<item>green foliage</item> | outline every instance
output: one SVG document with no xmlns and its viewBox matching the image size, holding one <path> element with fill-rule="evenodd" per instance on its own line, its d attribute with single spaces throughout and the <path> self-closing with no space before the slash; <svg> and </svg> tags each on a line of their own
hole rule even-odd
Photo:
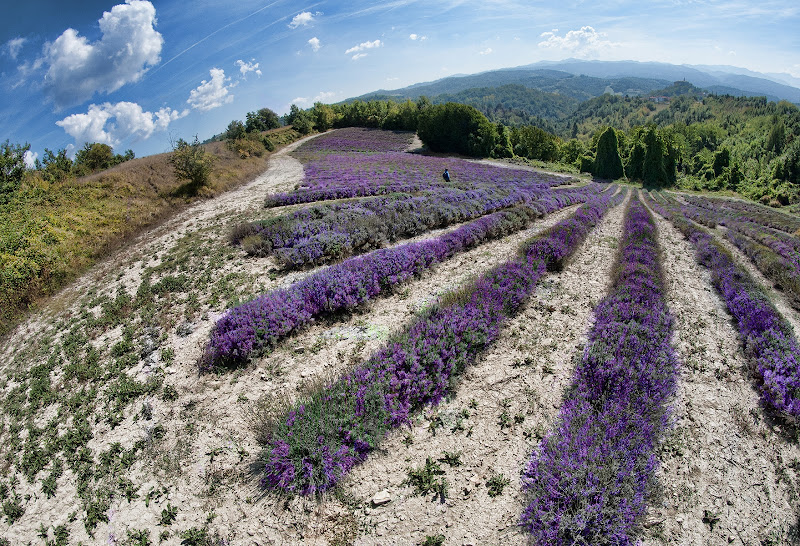
<svg viewBox="0 0 800 546">
<path fill-rule="evenodd" d="M 560 139 L 554 135 L 547 132 L 537 127 L 529 126 L 514 128 L 511 132 L 511 140 L 513 147 L 514 154 L 521 157 L 545 161 L 556 161 L 560 156 Z"/>
<path fill-rule="evenodd" d="M 3 144 L 0 144 L 0 205 L 9 201 L 19 188 L 26 168 L 24 160 L 24 155 L 30 148 L 29 144 L 22 145 L 16 144 L 11 145 L 7 139 Z"/>
<path fill-rule="evenodd" d="M 316 102 L 313 107 L 311 113 L 316 127 L 318 131 L 323 132 L 332 128 L 336 122 L 337 118 L 337 115 L 333 107 L 324 104 L 320 102 Z"/>
<path fill-rule="evenodd" d="M 510 484 L 510 479 L 506 478 L 502 473 L 494 475 L 486 481 L 486 485 L 488 489 L 488 495 L 493 498 L 501 495 L 505 487 Z"/>
<path fill-rule="evenodd" d="M 454 103 L 445 104 L 432 106 L 420 113 L 418 121 L 418 134 L 421 140 L 432 150 L 439 152 L 453 152 L 470 156 L 485 157 L 490 156 L 495 147 L 497 139 L 497 133 L 495 127 L 487 120 L 485 116 L 471 106 Z"/>
<path fill-rule="evenodd" d="M 408 470 L 408 477 L 405 483 L 411 486 L 415 489 L 415 494 L 423 496 L 433 493 L 444 499 L 446 495 L 448 486 L 447 480 L 444 476 L 445 472 L 441 469 L 440 465 L 427 456 L 424 467 Z"/>
<path fill-rule="evenodd" d="M 82 175 L 106 169 L 129 160 L 134 159 L 135 155 L 132 150 L 127 150 L 124 155 L 114 154 L 111 146 L 101 143 L 88 143 L 87 141 L 82 149 L 77 151 L 73 164 L 73 168 L 76 174 Z"/>
<path fill-rule="evenodd" d="M 619 151 L 616 131 L 609 126 L 600 136 L 597 143 L 595 162 L 594 163 L 593 175 L 601 178 L 614 180 L 622 177 L 624 174 L 622 162 Z"/>
<path fill-rule="evenodd" d="M 62 182 L 66 180 L 71 176 L 73 167 L 73 162 L 67 155 L 66 149 L 62 149 L 55 153 L 51 150 L 45 147 L 42 161 L 36 160 L 36 167 L 44 179 L 50 182 Z"/>
<path fill-rule="evenodd" d="M 268 108 L 262 108 L 257 111 L 249 112 L 246 115 L 245 129 L 247 133 L 267 131 L 281 126 L 280 119 L 275 112 Z"/>
<path fill-rule="evenodd" d="M 314 121 L 311 112 L 300 109 L 296 104 L 291 104 L 289 113 L 285 115 L 283 120 L 285 124 L 290 125 L 296 130 L 302 134 L 309 134 L 314 128 Z"/>
<path fill-rule="evenodd" d="M 246 130 L 245 126 L 241 121 L 237 120 L 232 120 L 229 124 L 226 130 L 225 135 L 226 140 L 233 140 L 244 139 L 246 135 Z"/>
<path fill-rule="evenodd" d="M 190 185 L 188 189 L 192 192 L 196 192 L 199 188 L 208 184 L 211 171 L 214 161 L 214 156 L 206 152 L 199 142 L 196 135 L 192 144 L 180 138 L 174 145 L 172 153 L 169 160 L 173 167 L 174 173 L 178 179 L 188 181 Z"/>
</svg>

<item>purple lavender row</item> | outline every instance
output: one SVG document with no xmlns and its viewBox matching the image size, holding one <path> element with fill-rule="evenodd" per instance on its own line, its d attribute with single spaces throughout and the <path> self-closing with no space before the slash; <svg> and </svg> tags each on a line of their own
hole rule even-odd
<svg viewBox="0 0 800 546">
<path fill-rule="evenodd" d="M 306 142 L 297 150 L 291 153 L 302 161 L 310 161 L 330 154 L 353 153 L 370 153 L 396 151 L 401 152 L 409 147 L 414 136 L 414 132 L 392 131 L 366 128 L 352 127 L 326 133 Z"/>
<path fill-rule="evenodd" d="M 384 194 L 401 191 L 419 191 L 441 187 L 441 172 L 448 167 L 453 177 L 449 187 L 465 189 L 480 187 L 500 189 L 524 188 L 541 189 L 570 183 L 571 179 L 516 169 L 509 169 L 462 160 L 393 152 L 393 153 L 327 156 L 311 162 L 305 166 L 305 179 L 302 185 L 294 191 L 270 195 L 265 202 L 266 208 L 325 200 L 339 199 Z"/>
<path fill-rule="evenodd" d="M 263 222 L 255 222 L 239 232 L 260 239 L 256 247 L 260 253 L 271 253 L 286 267 L 296 268 L 333 261 L 354 254 L 359 254 L 401 239 L 418 235 L 428 230 L 466 221 L 519 204 L 526 204 L 545 213 L 548 207 L 538 202 L 551 195 L 563 195 L 557 190 L 541 189 L 537 191 L 480 189 L 465 191 L 448 189 L 417 197 L 404 194 L 370 198 L 353 202 L 333 203 L 311 207 Z M 567 193 L 576 189 L 568 188 Z"/>
<path fill-rule="evenodd" d="M 670 343 L 673 319 L 665 304 L 655 225 L 650 214 L 637 198 L 631 204 L 626 216 L 623 238 L 610 294 L 597 306 L 587 348 L 576 371 L 554 431 L 544 437 L 523 474 L 523 486 L 531 500 L 521 516 L 521 525 L 532 534 L 532 543 L 554 545 L 591 544 L 635 544 L 632 534 L 646 509 L 646 500 L 653 487 L 657 461 L 656 452 L 671 411 L 668 402 L 675 392 L 679 364 Z"/>
<path fill-rule="evenodd" d="M 364 363 L 323 389 L 298 402 L 283 416 L 268 425 L 269 437 L 265 444 L 263 485 L 268 488 L 296 494 L 314 494 L 331 488 L 378 446 L 389 429 L 408 422 L 412 412 L 430 404 L 436 404 L 452 389 L 459 375 L 497 336 L 504 322 L 528 297 L 547 268 L 546 258 L 531 252 L 492 269 L 447 303 L 420 317 L 404 331 L 393 336 L 386 346 Z M 588 233 L 609 208 L 620 202 L 622 197 L 600 194 L 547 234 L 549 238 L 569 237 L 574 251 L 581 240 L 572 236 L 577 232 Z"/>
<path fill-rule="evenodd" d="M 800 218 L 780 212 L 763 205 L 736 200 L 715 198 L 688 195 L 683 198 L 691 205 L 698 206 L 724 215 L 732 220 L 752 222 L 788 233 L 793 234 L 800 230 Z"/>
<path fill-rule="evenodd" d="M 690 204 L 681 206 L 683 214 L 694 221 L 713 228 L 718 224 L 725 225 L 728 229 L 724 236 L 747 256 L 760 272 L 780 287 L 794 308 L 800 310 L 800 254 L 794 249 L 800 242 L 789 235 L 749 221 L 733 220 L 727 217 L 726 213 L 702 208 Z M 667 203 L 674 202 L 667 199 Z"/>
<path fill-rule="evenodd" d="M 780 314 L 760 287 L 744 270 L 737 266 L 731 255 L 704 230 L 687 220 L 680 208 L 651 201 L 651 207 L 674 224 L 697 249 L 696 260 L 711 271 L 712 282 L 725 301 L 729 311 L 736 320 L 738 331 L 744 345 L 744 352 L 752 360 L 761 380 L 759 390 L 765 403 L 796 423 L 800 417 L 800 346 L 791 326 Z"/>
<path fill-rule="evenodd" d="M 451 232 L 429 240 L 376 251 L 343 262 L 311 275 L 287 288 L 269 292 L 253 300 L 231 309 L 216 322 L 201 366 L 205 369 L 242 363 L 255 353 L 276 344 L 279 340 L 307 324 L 320 315 L 348 309 L 374 298 L 382 292 L 467 249 L 525 228 L 531 220 L 541 216 L 540 211 L 526 206 L 517 207 L 485 216 L 462 226 Z M 592 184 L 583 190 L 543 199 L 539 203 L 548 213 L 585 200 L 599 193 L 600 186 Z"/>
</svg>

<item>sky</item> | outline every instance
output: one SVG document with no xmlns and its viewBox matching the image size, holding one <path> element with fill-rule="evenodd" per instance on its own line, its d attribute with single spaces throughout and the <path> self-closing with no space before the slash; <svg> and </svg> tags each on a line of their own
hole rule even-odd
<svg viewBox="0 0 800 546">
<path fill-rule="evenodd" d="M 331 103 L 379 89 L 393 89 L 449 76 L 568 58 L 667 62 L 677 64 L 731 65 L 765 73 L 784 73 L 800 78 L 800 6 L 796 0 L 751 2 L 737 0 L 575 1 L 550 2 L 506 0 L 274 1 L 170 0 L 28 0 L 3 6 L 4 21 L 0 28 L 0 141 L 31 144 L 28 161 L 43 157 L 45 148 L 73 153 L 87 142 L 109 143 L 118 154 L 132 148 L 138 157 L 167 151 L 177 138 L 203 140 L 224 131 L 231 119 L 244 120 L 247 112 L 267 107 L 282 115 L 293 103 L 306 109 L 316 101 Z"/>
</svg>

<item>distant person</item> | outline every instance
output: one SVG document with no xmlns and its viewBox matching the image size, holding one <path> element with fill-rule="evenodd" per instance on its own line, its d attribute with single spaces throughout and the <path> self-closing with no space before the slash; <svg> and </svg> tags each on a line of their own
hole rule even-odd
<svg viewBox="0 0 800 546">
<path fill-rule="evenodd" d="M 445 182 L 449 183 L 450 181 L 450 176 L 448 170 L 449 169 L 445 169 L 443 175 L 442 175 Z"/>
</svg>

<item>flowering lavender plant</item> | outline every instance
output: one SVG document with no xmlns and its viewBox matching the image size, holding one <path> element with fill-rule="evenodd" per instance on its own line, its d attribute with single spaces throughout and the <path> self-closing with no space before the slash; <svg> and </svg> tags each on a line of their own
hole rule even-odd
<svg viewBox="0 0 800 546">
<path fill-rule="evenodd" d="M 381 442 L 387 430 L 407 421 L 412 412 L 426 405 L 438 403 L 452 388 L 459 374 L 494 340 L 507 317 L 516 311 L 545 272 L 548 258 L 536 255 L 536 245 L 527 245 L 527 254 L 497 267 L 484 275 L 448 303 L 421 316 L 404 331 L 397 334 L 367 361 L 328 386 L 296 404 L 273 424 L 264 448 L 264 487 L 293 493 L 312 494 L 329 489 Z M 602 194 L 580 207 L 582 211 L 594 210 L 598 212 L 581 216 L 586 221 L 597 221 L 606 210 L 618 203 L 621 197 Z M 573 252 L 580 242 L 579 238 L 569 238 Z M 577 223 L 573 217 L 563 222 L 571 225 Z M 586 234 L 591 228 L 592 224 L 580 228 Z"/>
<path fill-rule="evenodd" d="M 539 211 L 526 206 L 519 206 L 488 215 L 463 225 L 451 232 L 429 240 L 386 249 L 379 249 L 363 256 L 352 258 L 313 274 L 287 288 L 269 292 L 230 310 L 218 320 L 213 330 L 201 364 L 202 370 L 242 363 L 254 354 L 307 324 L 316 317 L 352 308 L 389 290 L 394 286 L 451 257 L 474 246 L 522 229 L 533 219 L 539 216 Z M 544 198 L 537 202 L 543 211 L 550 212 L 597 196 L 600 185 L 592 185 Z"/>
<path fill-rule="evenodd" d="M 669 343 L 673 319 L 664 302 L 655 228 L 648 212 L 637 199 L 630 205 L 625 222 L 625 230 L 610 293 L 595 309 L 595 323 L 589 335 L 589 342 L 566 395 L 555 430 L 546 435 L 532 457 L 523 475 L 523 485 L 530 500 L 521 517 L 521 523 L 536 544 L 631 544 L 636 525 L 644 513 L 657 462 L 655 451 L 668 422 L 669 401 L 675 392 L 678 362 Z"/>
<path fill-rule="evenodd" d="M 797 423 L 800 418 L 800 346 L 790 324 L 783 318 L 758 285 L 744 270 L 737 266 L 731 255 L 707 232 L 687 219 L 680 207 L 672 202 L 658 203 L 651 200 L 652 208 L 673 223 L 696 248 L 696 260 L 711 271 L 712 281 L 735 319 L 745 350 L 761 380 L 759 387 L 764 403 L 783 414 L 789 421 Z"/>
</svg>

